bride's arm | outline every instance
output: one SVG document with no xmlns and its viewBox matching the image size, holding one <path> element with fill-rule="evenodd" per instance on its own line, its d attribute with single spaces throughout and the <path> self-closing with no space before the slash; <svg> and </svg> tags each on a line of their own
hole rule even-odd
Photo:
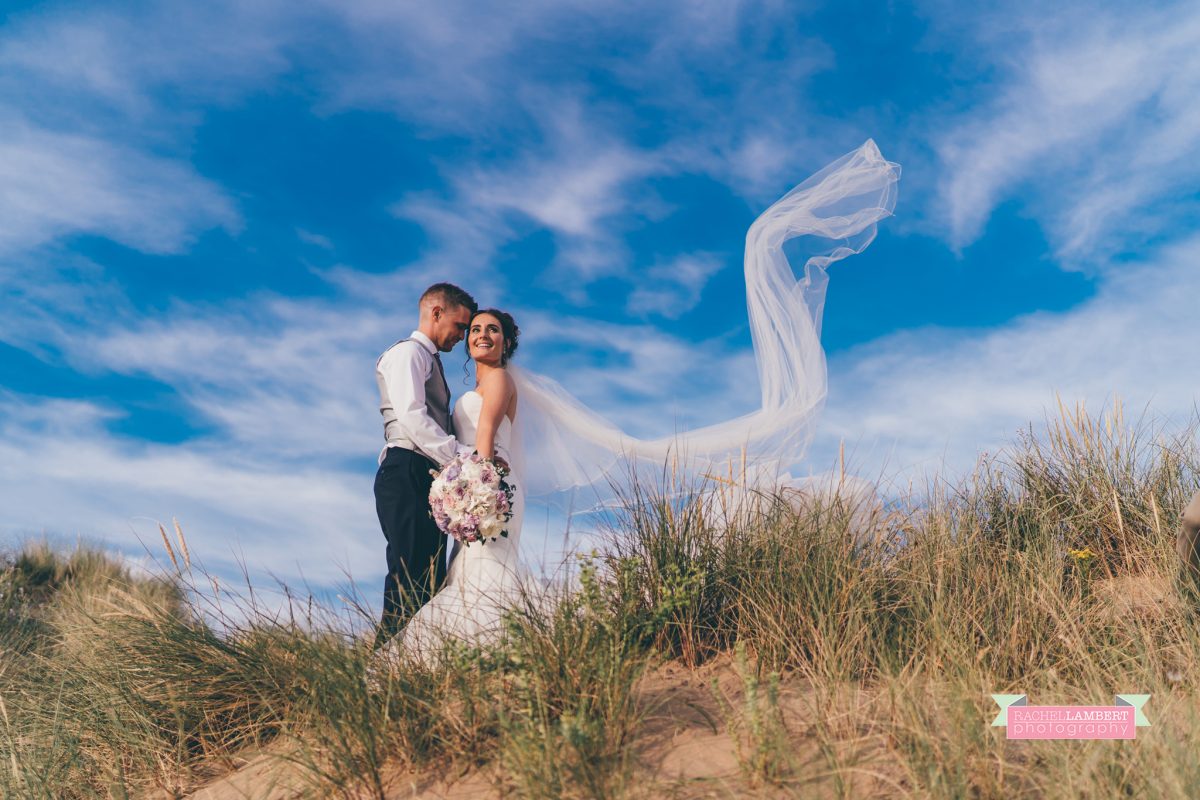
<svg viewBox="0 0 1200 800">
<path fill-rule="evenodd" d="M 504 369 L 498 369 L 488 373 L 480 383 L 478 389 L 483 401 L 476 433 L 476 449 L 479 454 L 489 459 L 495 457 L 495 435 L 501 421 L 508 409 L 514 388 L 513 380 Z"/>
</svg>

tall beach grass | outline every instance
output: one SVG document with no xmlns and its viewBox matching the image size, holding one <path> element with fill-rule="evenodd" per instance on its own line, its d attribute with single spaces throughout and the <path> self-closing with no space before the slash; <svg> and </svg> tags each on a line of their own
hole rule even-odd
<svg viewBox="0 0 1200 800">
<path fill-rule="evenodd" d="M 287 766 L 313 796 L 396 797 L 414 774 L 483 774 L 497 794 L 525 797 L 616 797 L 716 795 L 979 797 L 1187 796 L 1200 795 L 1200 769 L 1188 755 L 1200 741 L 1200 634 L 1193 595 L 1179 579 L 1173 544 L 1181 510 L 1200 481 L 1194 426 L 1165 431 L 1147 419 L 1128 420 L 1119 404 L 1096 415 L 1066 407 L 958 480 L 942 476 L 922 491 L 882 499 L 857 493 L 729 492 L 719 480 L 690 484 L 674 475 L 630 484 L 597 552 L 584 559 L 550 604 L 532 601 L 508 614 L 503 643 L 483 650 L 449 645 L 434 661 L 371 653 L 369 636 L 338 612 L 303 601 L 284 614 L 243 607 L 217 627 L 199 600 L 184 545 L 162 577 L 133 574 L 112 557 L 85 547 L 66 553 L 33 543 L 7 555 L 0 577 L 0 792 L 12 797 L 179 797 L 261 752 Z M 663 663 L 699 673 L 726 665 L 737 675 L 735 695 L 713 686 L 713 701 L 737 757 L 739 775 L 711 783 L 679 785 L 639 757 L 639 734 L 648 716 L 660 713 L 638 689 L 645 675 Z M 1015 742 L 994 726 L 993 693 L 1027 693 L 1034 704 L 1110 704 L 1114 693 L 1149 693 L 1151 725 L 1132 742 Z"/>
</svg>

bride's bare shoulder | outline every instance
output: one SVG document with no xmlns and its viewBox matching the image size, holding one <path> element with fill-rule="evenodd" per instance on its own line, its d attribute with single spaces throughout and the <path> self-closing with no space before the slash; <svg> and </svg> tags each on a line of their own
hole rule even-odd
<svg viewBox="0 0 1200 800">
<path fill-rule="evenodd" d="M 477 391 L 482 395 L 497 393 L 504 397 L 512 396 L 515 392 L 515 382 L 505 369 L 496 369 L 490 371 L 479 379 Z"/>
</svg>

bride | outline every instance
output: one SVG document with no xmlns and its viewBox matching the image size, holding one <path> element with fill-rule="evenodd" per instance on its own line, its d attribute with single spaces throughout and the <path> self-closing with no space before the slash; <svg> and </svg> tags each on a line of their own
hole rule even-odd
<svg viewBox="0 0 1200 800">
<path fill-rule="evenodd" d="M 874 142 L 870 141 L 825 167 L 784 195 L 757 218 L 747 232 L 744 267 L 748 315 L 761 392 L 760 409 L 741 417 L 655 440 L 633 438 L 581 403 L 554 380 L 508 366 L 519 332 L 510 315 L 492 308 L 475 314 L 469 325 L 468 352 L 477 364 L 477 388 L 461 397 L 452 415 L 458 436 L 482 455 L 509 460 L 517 490 L 507 539 L 457 548 L 444 588 L 417 613 L 399 638 L 404 647 L 420 647 L 433 636 L 479 641 L 498 637 L 503 611 L 526 587 L 517 557 L 525 495 L 549 496 L 587 487 L 597 493 L 630 463 L 661 468 L 668 461 L 682 473 L 697 476 L 732 473 L 732 463 L 740 464 L 739 491 L 788 487 L 810 492 L 821 490 L 814 479 L 794 479 L 788 470 L 799 466 L 827 394 L 827 371 L 820 333 L 829 266 L 864 250 L 875 237 L 877 222 L 893 213 L 900 167 L 884 159 Z M 798 279 L 784 251 L 785 241 L 808 236 L 810 254 Z M 524 410 L 518 418 L 518 393 Z"/>
<path fill-rule="evenodd" d="M 413 616 L 398 638 L 400 648 L 418 654 L 427 653 L 447 638 L 482 645 L 499 637 L 504 610 L 515 604 L 530 587 L 518 555 L 525 504 L 517 423 L 518 394 L 515 380 L 506 367 L 518 345 L 519 329 L 510 313 L 491 308 L 477 311 L 470 319 L 467 336 L 468 356 L 476 362 L 476 387 L 459 398 L 453 413 L 454 430 L 461 443 L 476 450 L 481 456 L 507 464 L 511 470 L 507 480 L 514 490 L 506 537 L 465 545 L 455 542 L 451 564 L 441 590 Z"/>
</svg>

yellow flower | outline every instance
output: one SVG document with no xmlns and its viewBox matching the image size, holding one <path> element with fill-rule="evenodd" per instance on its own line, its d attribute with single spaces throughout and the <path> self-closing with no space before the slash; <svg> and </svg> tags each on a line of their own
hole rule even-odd
<svg viewBox="0 0 1200 800">
<path fill-rule="evenodd" d="M 1096 554 L 1088 547 L 1079 550 L 1071 549 L 1068 550 L 1069 555 L 1078 561 L 1085 562 L 1095 557 Z"/>
</svg>

